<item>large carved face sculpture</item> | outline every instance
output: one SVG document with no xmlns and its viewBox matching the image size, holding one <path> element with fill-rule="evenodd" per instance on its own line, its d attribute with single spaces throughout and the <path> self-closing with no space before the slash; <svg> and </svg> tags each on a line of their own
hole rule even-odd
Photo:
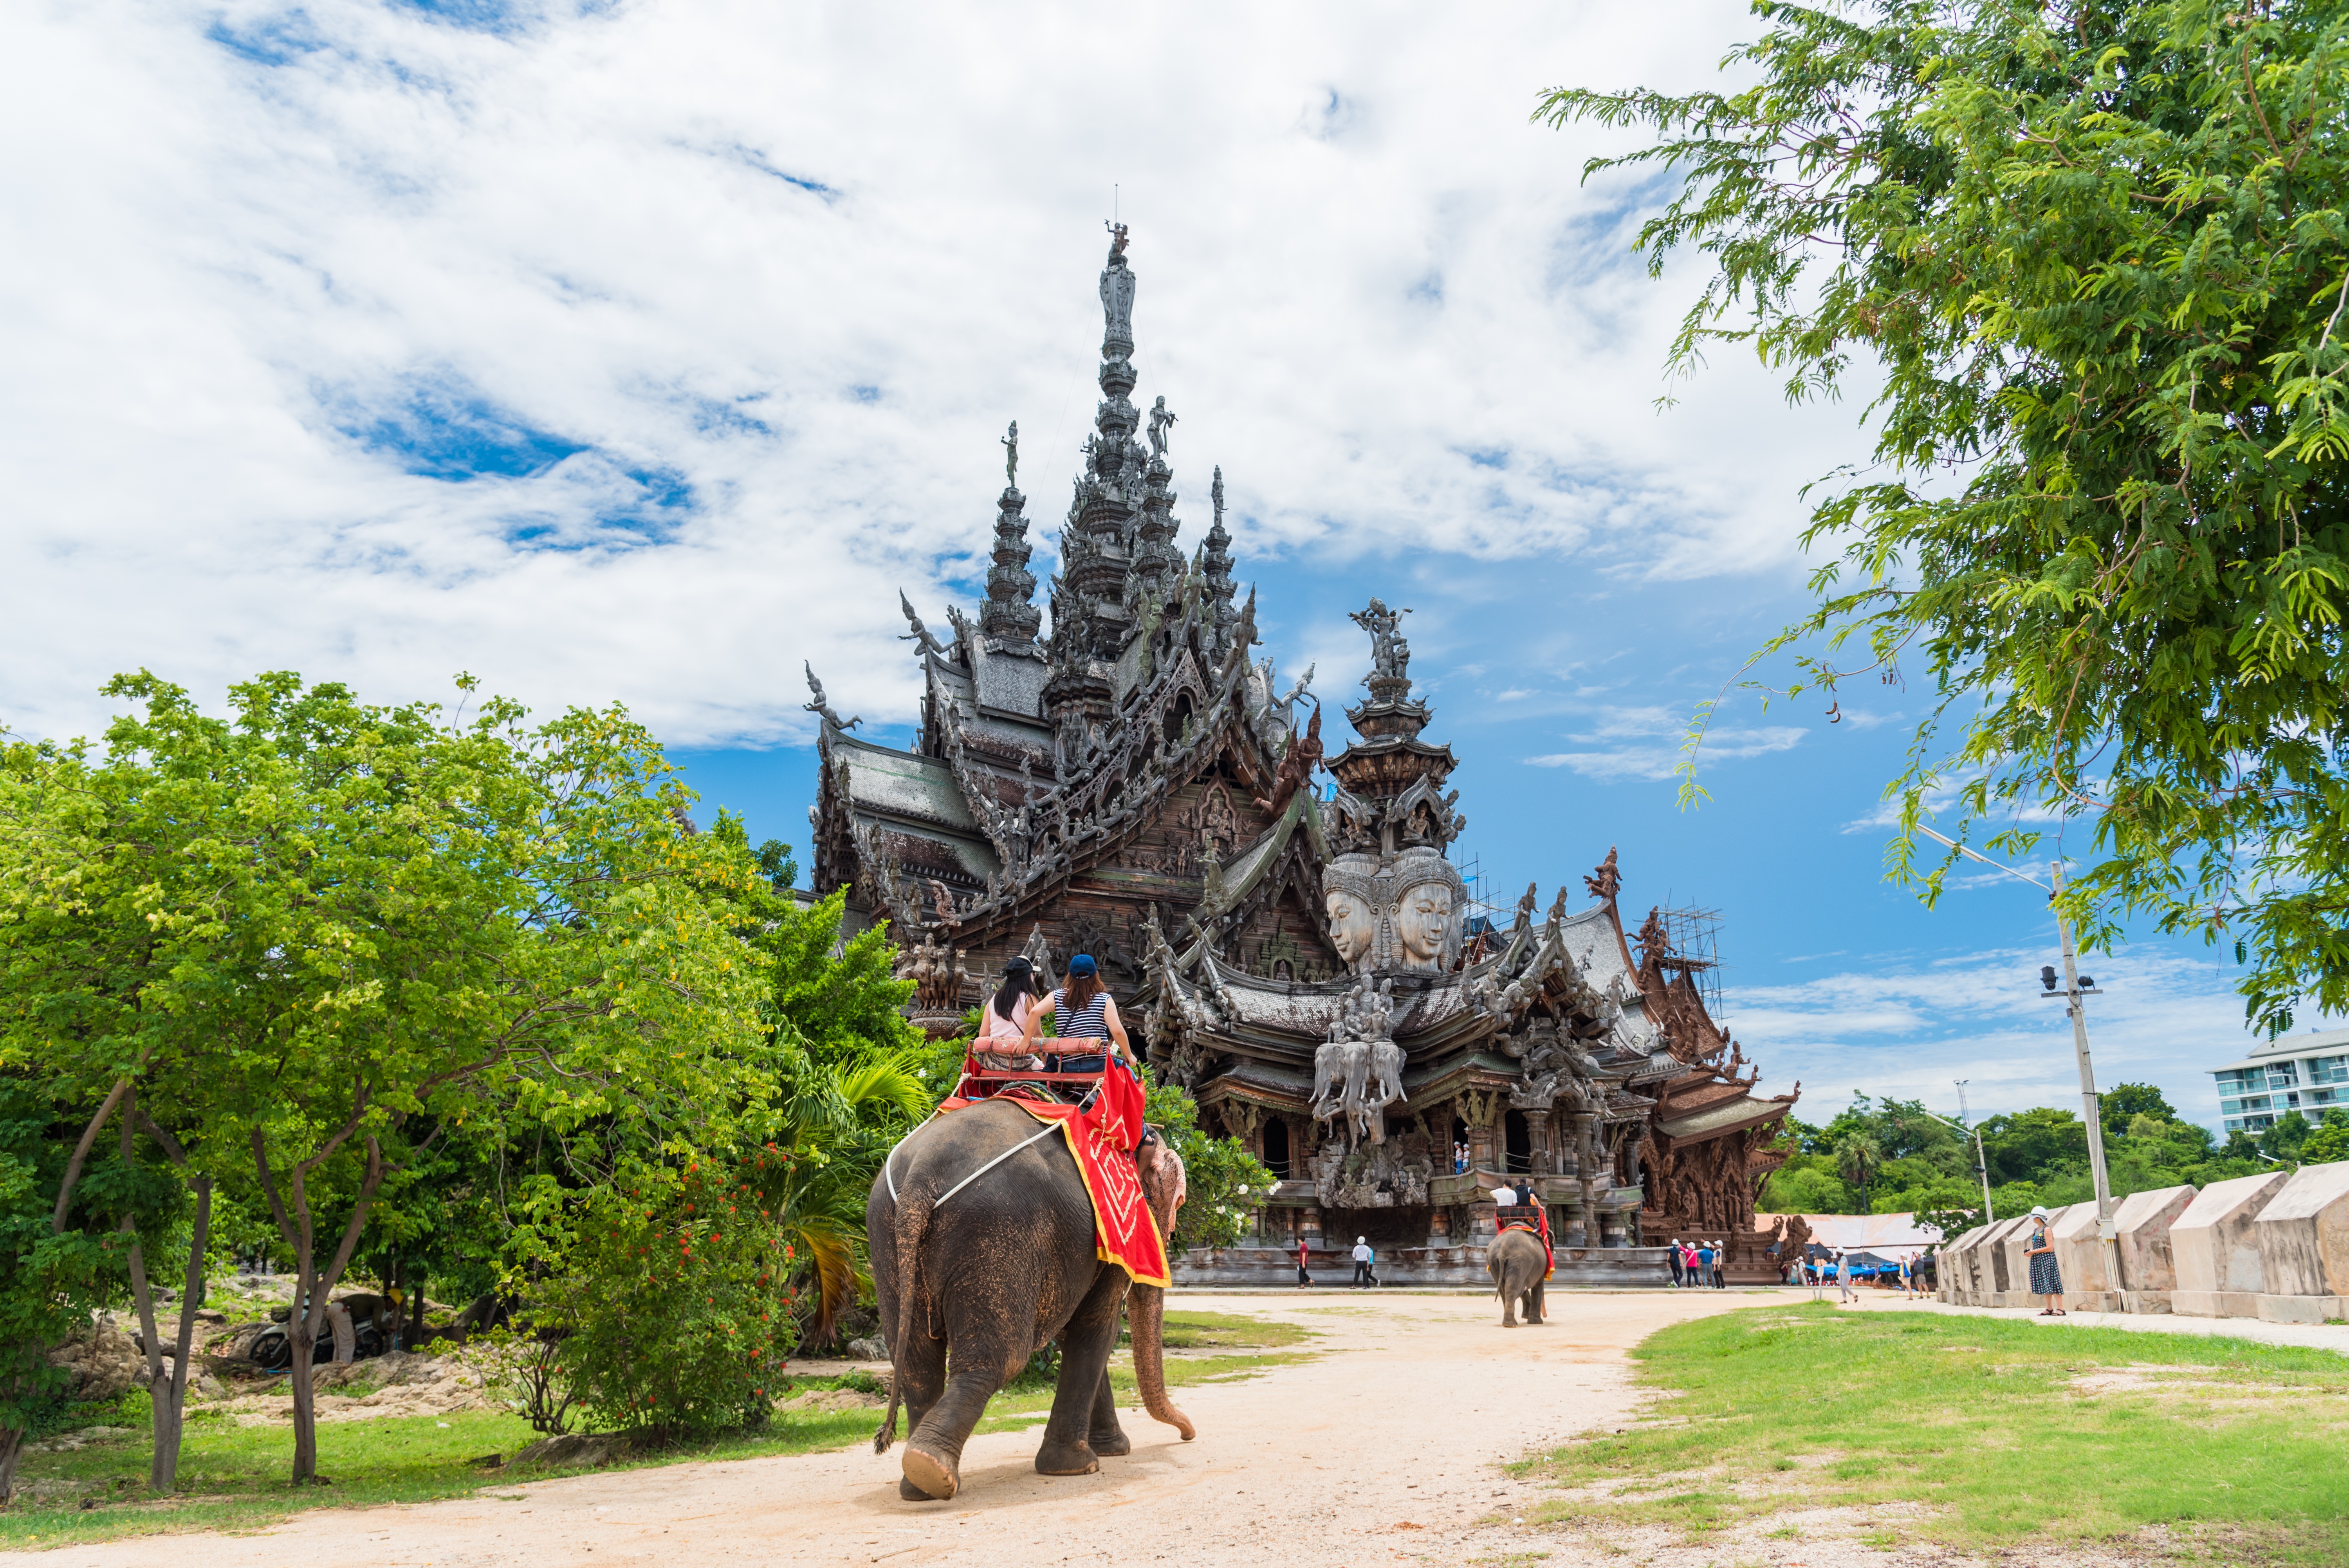
<svg viewBox="0 0 2349 1568">
<path fill-rule="evenodd" d="M 1454 920 L 1454 890 L 1443 882 L 1428 881 L 1407 889 L 1394 916 L 1403 967 L 1415 970 L 1432 970 L 1440 967 Z"/>
<path fill-rule="evenodd" d="M 1333 942 L 1342 959 L 1350 967 L 1371 951 L 1376 930 L 1376 912 L 1369 900 L 1354 891 L 1339 888 L 1328 890 L 1325 902 Z"/>
</svg>

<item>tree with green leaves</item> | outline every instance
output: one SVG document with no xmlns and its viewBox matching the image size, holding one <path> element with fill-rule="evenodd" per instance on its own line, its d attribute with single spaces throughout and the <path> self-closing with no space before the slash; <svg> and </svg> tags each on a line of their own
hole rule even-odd
<svg viewBox="0 0 2349 1568">
<path fill-rule="evenodd" d="M 207 717 L 181 690 L 142 673 L 107 689 L 138 706 L 109 727 L 101 758 L 77 747 L 12 752 L 19 774 L 39 774 L 51 792 L 35 826 L 67 822 L 71 835 L 32 833 L 7 844 L 16 923 L 0 930 L 0 958 L 10 962 L 6 1048 L 15 1058 L 75 1063 L 91 1094 L 114 1085 L 89 1127 L 119 1114 L 128 1159 L 131 1122 L 200 1178 L 233 1165 L 259 1196 L 294 1263 L 294 1479 L 316 1478 L 313 1351 L 329 1325 L 329 1303 L 390 1173 L 466 1125 L 507 1118 L 560 1131 L 602 1125 L 651 1144 L 732 1139 L 762 1116 L 775 1081 L 756 1015 L 764 965 L 734 907 L 708 892 L 750 867 L 689 831 L 684 790 L 647 734 L 621 712 L 574 712 L 533 729 L 517 706 L 494 700 L 454 722 L 429 705 L 371 708 L 340 686 L 270 674 L 232 690 L 233 719 Z M 122 956 L 142 920 L 169 959 Z"/>
<path fill-rule="evenodd" d="M 2052 6 L 2013 0 L 1862 0 L 1835 7 L 1756 0 L 1766 31 L 1723 62 L 1753 86 L 1683 96 L 1560 87 L 1541 99 L 1537 119 L 1651 128 L 1653 144 L 1584 169 L 1659 167 L 1681 177 L 1679 193 L 1638 235 L 1652 272 L 1692 247 L 1715 269 L 1671 347 L 1675 370 L 1730 344 L 1756 351 L 1798 401 L 1873 385 L 1874 451 L 1827 484 L 1802 538 L 1837 553 L 1814 574 L 1815 608 L 1755 657 L 1803 647 L 1783 696 L 1871 677 L 1929 688 L 1907 769 L 1887 786 L 1901 815 L 1891 869 L 1934 898 L 1951 861 L 1920 870 L 1909 832 L 1930 812 L 1952 810 L 2002 850 L 2029 851 L 2045 817 L 2085 824 L 2093 857 L 2064 895 L 2090 945 L 2109 945 L 2128 916 L 2233 946 L 2252 1020 L 2278 1030 L 2301 1002 L 2349 1010 L 2349 6 L 2254 0 L 2094 0 Z"/>
</svg>

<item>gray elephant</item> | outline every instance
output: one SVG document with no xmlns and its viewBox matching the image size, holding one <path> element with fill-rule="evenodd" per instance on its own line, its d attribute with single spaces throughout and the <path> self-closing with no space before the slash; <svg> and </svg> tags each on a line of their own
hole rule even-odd
<svg viewBox="0 0 2349 1568">
<path fill-rule="evenodd" d="M 1500 1232 L 1487 1250 L 1487 1267 L 1503 1305 L 1502 1327 L 1516 1327 L 1516 1313 L 1521 1301 L 1526 1324 L 1537 1327 L 1544 1322 L 1547 1256 L 1539 1236 L 1526 1231 L 1513 1229 Z"/>
<path fill-rule="evenodd" d="M 901 1396 L 909 1419 L 898 1491 L 905 1500 L 949 1499 L 959 1490 L 961 1452 L 992 1395 L 1050 1340 L 1060 1340 L 1061 1364 L 1052 1409 L 1034 1466 L 1043 1475 L 1076 1475 L 1097 1470 L 1100 1457 L 1129 1453 L 1107 1372 L 1130 1282 L 1123 1268 L 1098 1259 L 1092 1201 L 1063 1137 L 1008 1101 L 987 1101 L 954 1111 L 918 1129 L 895 1150 L 867 1199 L 867 1232 L 880 1319 L 895 1370 L 890 1403 L 874 1448 L 884 1453 L 894 1440 Z M 1163 1359 L 1164 1289 L 1134 1284 L 1129 1312 L 1137 1385 L 1149 1413 L 1191 1440 L 1195 1428 L 1166 1397 Z M 1143 1193 L 1164 1235 L 1171 1235 L 1185 1189 L 1181 1158 L 1162 1142 L 1135 1151 Z"/>
</svg>

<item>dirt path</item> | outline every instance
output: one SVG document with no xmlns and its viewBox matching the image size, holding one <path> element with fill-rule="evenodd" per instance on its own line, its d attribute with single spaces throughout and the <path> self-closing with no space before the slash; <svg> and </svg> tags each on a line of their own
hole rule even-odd
<svg viewBox="0 0 2349 1568">
<path fill-rule="evenodd" d="M 1165 1560 L 1192 1568 L 1255 1564 L 1318 1568 L 1426 1560 L 1454 1568 L 1545 1552 L 1550 1563 L 1719 1562 L 1722 1540 L 1691 1554 L 1663 1540 L 1582 1542 L 1511 1526 L 1512 1502 L 1522 1491 L 1496 1464 L 1631 1413 L 1624 1351 L 1661 1325 L 1770 1301 L 1781 1293 L 1694 1292 L 1555 1296 L 1548 1326 L 1504 1332 L 1490 1302 L 1475 1298 L 1320 1292 L 1299 1298 L 1183 1293 L 1181 1308 L 1248 1314 L 1311 1326 L 1321 1358 L 1245 1381 L 1177 1390 L 1199 1433 L 1190 1444 L 1137 1410 L 1123 1416 L 1135 1449 L 1091 1477 L 1043 1479 L 1032 1470 L 1035 1430 L 976 1437 L 964 1458 L 962 1494 L 947 1503 L 907 1504 L 897 1498 L 898 1457 L 869 1450 L 648 1469 L 497 1489 L 503 1495 L 408 1507 L 308 1512 L 255 1536 L 151 1539 L 0 1556 L 0 1565 L 97 1568 L 198 1561 L 207 1568 L 281 1568 L 289 1561 L 367 1563 L 369 1568 L 488 1568 L 492 1565 L 752 1563 L 1045 1564 Z M 1756 1563 L 1882 1563 L 1881 1553 L 1823 1538 L 1812 1531 L 1793 1558 L 1774 1540 Z"/>
</svg>

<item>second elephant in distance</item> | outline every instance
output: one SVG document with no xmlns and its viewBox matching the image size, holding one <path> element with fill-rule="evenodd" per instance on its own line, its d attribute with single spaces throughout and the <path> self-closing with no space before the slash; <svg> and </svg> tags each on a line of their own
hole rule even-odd
<svg viewBox="0 0 2349 1568">
<path fill-rule="evenodd" d="M 1516 1314 L 1521 1302 L 1526 1324 L 1537 1326 L 1544 1322 L 1546 1282 L 1549 1267 L 1547 1254 L 1539 1237 L 1528 1231 L 1514 1229 L 1502 1231 L 1488 1248 L 1487 1267 L 1503 1304 L 1502 1327 L 1516 1327 Z"/>
</svg>

